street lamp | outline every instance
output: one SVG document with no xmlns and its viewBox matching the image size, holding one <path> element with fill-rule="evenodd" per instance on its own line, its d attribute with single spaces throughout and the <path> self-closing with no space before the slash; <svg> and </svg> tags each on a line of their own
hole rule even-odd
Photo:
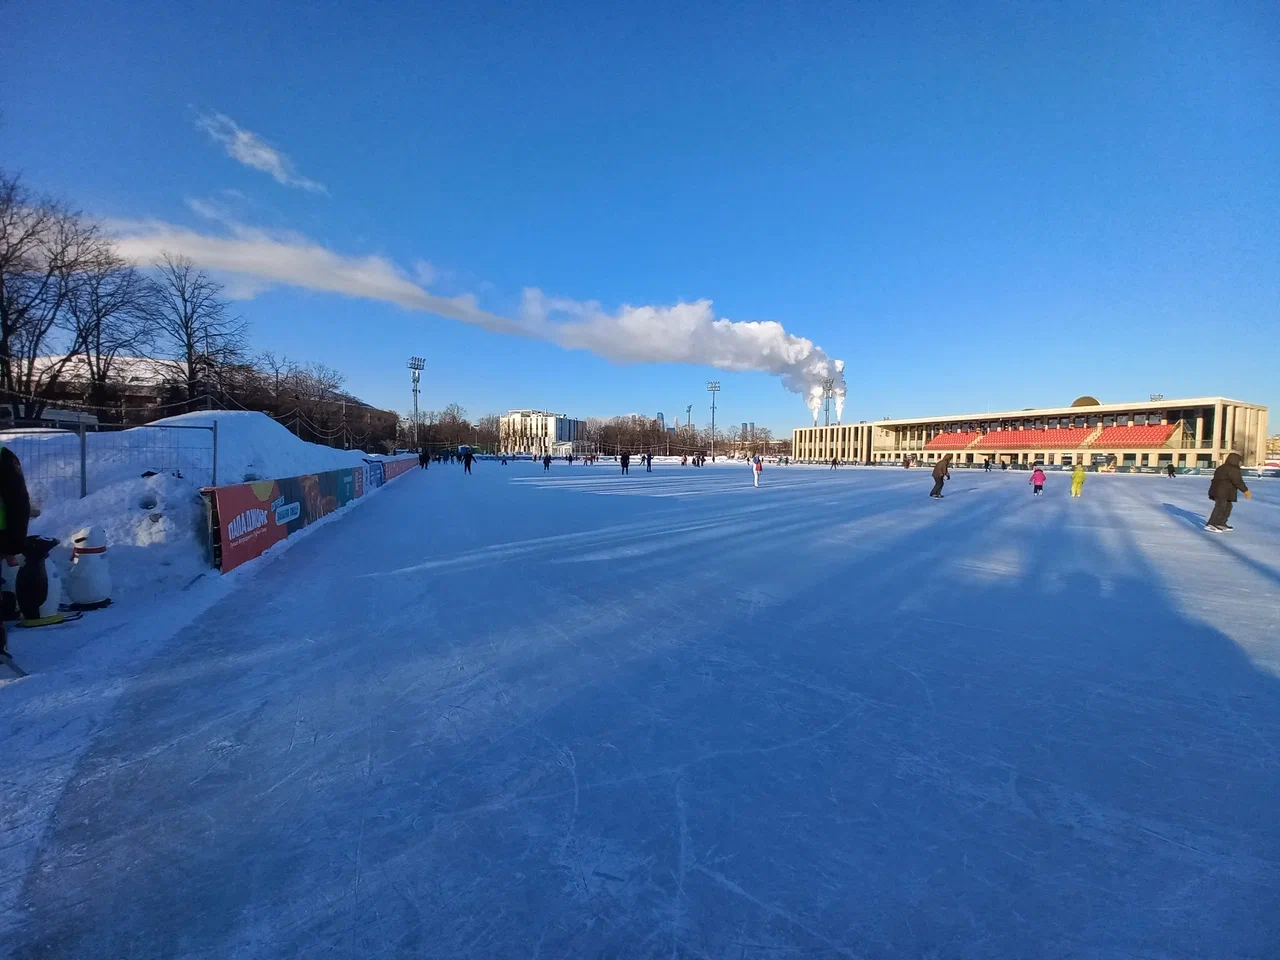
<svg viewBox="0 0 1280 960">
<path fill-rule="evenodd" d="M 426 362 L 422 357 L 413 356 L 408 359 L 407 367 L 411 370 L 412 379 L 414 434 L 414 452 L 421 452 L 419 437 L 419 419 L 418 404 L 420 376 Z"/>
<path fill-rule="evenodd" d="M 715 431 L 716 395 L 720 390 L 721 385 L 719 381 L 706 381 L 706 387 L 712 396 L 711 412 L 712 416 L 711 425 L 710 453 L 713 464 L 715 457 L 714 451 Z"/>
</svg>

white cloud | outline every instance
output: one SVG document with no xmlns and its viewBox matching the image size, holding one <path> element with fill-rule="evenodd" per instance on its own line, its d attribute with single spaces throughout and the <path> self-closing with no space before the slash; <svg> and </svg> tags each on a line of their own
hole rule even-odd
<svg viewBox="0 0 1280 960">
<path fill-rule="evenodd" d="M 288 157 L 265 142 L 257 134 L 240 128 L 230 117 L 220 113 L 205 113 L 197 118 L 196 125 L 216 142 L 222 145 L 229 156 L 247 166 L 267 173 L 280 184 L 327 195 L 328 191 L 324 185 L 299 174 Z"/>
<path fill-rule="evenodd" d="M 163 252 L 186 256 L 204 268 L 240 278 L 241 290 L 257 292 L 274 283 L 386 302 L 472 324 L 493 332 L 545 340 L 569 349 L 581 349 L 620 363 L 649 362 L 702 364 L 728 371 L 758 371 L 778 376 L 786 388 L 801 395 L 815 416 L 822 404 L 823 378 L 833 378 L 839 406 L 844 402 L 843 361 L 834 360 L 808 339 L 791 334 L 775 321 L 734 321 L 716 317 L 709 299 L 664 306 L 625 306 L 611 313 L 596 302 L 549 297 L 533 287 L 525 290 L 519 317 L 512 319 L 482 310 L 473 294 L 442 298 L 424 288 L 437 274 L 427 261 L 416 261 L 411 275 L 383 256 L 344 256 L 297 234 L 270 232 L 238 224 L 201 201 L 192 201 L 192 209 L 220 221 L 228 234 L 216 236 L 158 221 L 111 223 L 120 254 L 145 264 L 153 261 Z"/>
</svg>

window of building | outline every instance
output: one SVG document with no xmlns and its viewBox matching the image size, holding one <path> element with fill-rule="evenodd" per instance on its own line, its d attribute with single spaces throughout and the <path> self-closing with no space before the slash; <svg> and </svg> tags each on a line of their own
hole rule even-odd
<svg viewBox="0 0 1280 960">
<path fill-rule="evenodd" d="M 1187 460 L 1187 454 L 1178 454 L 1178 466 L 1185 467 Z"/>
<path fill-rule="evenodd" d="M 1163 465 L 1164 464 L 1171 463 L 1173 458 L 1173 454 L 1159 454 L 1157 458 L 1158 463 Z"/>
<path fill-rule="evenodd" d="M 1107 415 L 1102 418 L 1103 426 L 1106 427 L 1111 427 L 1115 425 L 1115 417 L 1112 415 Z"/>
<path fill-rule="evenodd" d="M 1064 454 L 1061 461 L 1063 466 L 1073 466 L 1073 455 L 1069 454 Z"/>
<path fill-rule="evenodd" d="M 1203 426 L 1203 439 L 1201 442 L 1201 448 L 1209 448 L 1213 446 L 1213 440 L 1215 424 L 1215 418 L 1216 408 L 1212 407 L 1203 408 L 1202 420 Z"/>
<path fill-rule="evenodd" d="M 1093 428 L 1098 427 L 1101 423 L 1101 418 L 1095 415 L 1087 418 L 1088 427 Z"/>
<path fill-rule="evenodd" d="M 1058 429 L 1058 418 L 1049 418 L 1047 422 L 1048 426 L 1048 429 Z"/>
<path fill-rule="evenodd" d="M 1142 466 L 1149 466 L 1149 454 L 1143 453 L 1145 454 L 1141 454 L 1140 462 Z"/>
<path fill-rule="evenodd" d="M 1197 454 L 1197 467 L 1207 467 L 1212 465 L 1212 459 L 1210 454 Z"/>
<path fill-rule="evenodd" d="M 1145 426 L 1147 423 L 1147 414 L 1137 414 L 1133 417 L 1135 426 Z"/>
<path fill-rule="evenodd" d="M 1124 454 L 1122 461 L 1124 465 L 1136 465 L 1136 454 Z"/>
<path fill-rule="evenodd" d="M 1079 416 L 1074 418 L 1073 425 L 1076 428 L 1081 428 L 1085 427 L 1086 423 L 1084 416 Z"/>
</svg>

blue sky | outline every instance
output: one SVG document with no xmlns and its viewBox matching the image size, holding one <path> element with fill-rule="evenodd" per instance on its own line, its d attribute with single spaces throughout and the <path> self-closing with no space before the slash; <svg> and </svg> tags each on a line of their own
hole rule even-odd
<svg viewBox="0 0 1280 960">
<path fill-rule="evenodd" d="M 405 357 L 425 355 L 424 406 L 461 402 L 472 414 L 543 405 L 582 416 L 635 412 L 708 415 L 704 380 L 721 380 L 720 422 L 751 420 L 784 432 L 809 420 L 802 396 L 786 389 L 777 351 L 804 337 L 822 350 L 794 367 L 802 388 L 816 359 L 846 361 L 847 420 L 1058 404 L 1087 392 L 1107 401 L 1220 393 L 1280 408 L 1280 176 L 1280 20 L 1272 3 L 1172 4 L 543 4 L 135 3 L 113 6 L 53 1 L 10 10 L 8 49 L 1 68 L 0 156 L 34 185 L 119 224 L 141 252 L 166 242 L 203 253 L 239 296 L 258 346 L 343 368 L 354 392 L 379 405 L 409 406 Z M 746 367 L 757 339 L 774 352 L 760 370 L 715 370 L 708 359 Z M 779 322 L 785 330 L 713 326 L 712 318 Z M 531 315 L 525 289 L 538 288 L 553 312 Z M 511 317 L 527 336 L 498 332 Z M 699 311 L 662 309 L 710 299 Z M 443 302 L 452 319 L 421 310 Z"/>
</svg>

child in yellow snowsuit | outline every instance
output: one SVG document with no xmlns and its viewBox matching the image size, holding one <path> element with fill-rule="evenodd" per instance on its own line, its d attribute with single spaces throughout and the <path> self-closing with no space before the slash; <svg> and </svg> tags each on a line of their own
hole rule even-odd
<svg viewBox="0 0 1280 960">
<path fill-rule="evenodd" d="M 1076 498 L 1080 497 L 1086 477 L 1086 471 L 1083 463 L 1077 463 L 1073 470 L 1071 478 L 1071 497 Z"/>
</svg>

